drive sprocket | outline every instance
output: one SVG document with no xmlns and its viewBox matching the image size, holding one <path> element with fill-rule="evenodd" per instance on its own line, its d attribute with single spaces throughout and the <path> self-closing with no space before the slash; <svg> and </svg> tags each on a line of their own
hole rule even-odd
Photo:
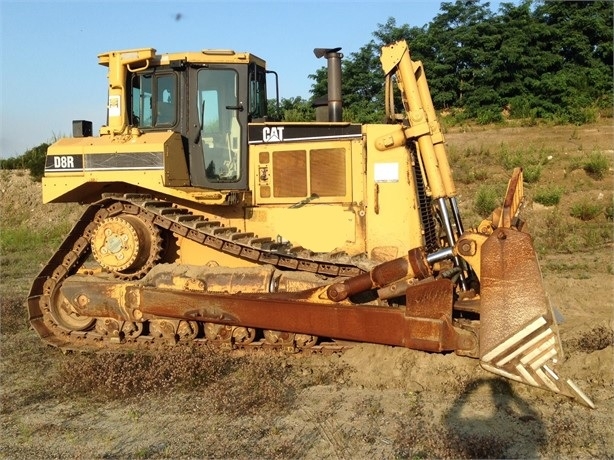
<svg viewBox="0 0 614 460">
<path fill-rule="evenodd" d="M 121 279 L 130 280 L 138 279 L 145 275 L 156 263 L 160 258 L 162 250 L 162 240 L 159 229 L 150 222 L 142 219 L 134 215 L 123 214 L 116 216 L 104 218 L 93 232 L 91 240 L 92 254 L 101 267 Z"/>
</svg>

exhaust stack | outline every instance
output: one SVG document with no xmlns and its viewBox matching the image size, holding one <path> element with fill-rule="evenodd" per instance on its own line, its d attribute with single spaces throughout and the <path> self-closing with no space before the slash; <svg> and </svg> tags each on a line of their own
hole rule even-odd
<svg viewBox="0 0 614 460">
<path fill-rule="evenodd" d="M 328 117 L 327 121 L 334 122 L 342 122 L 342 114 L 341 81 L 341 60 L 344 54 L 340 53 L 341 47 L 331 49 L 321 48 L 314 49 L 314 53 L 317 58 L 326 57 L 327 61 L 328 77 L 328 98 L 327 102 L 328 112 Z"/>
</svg>

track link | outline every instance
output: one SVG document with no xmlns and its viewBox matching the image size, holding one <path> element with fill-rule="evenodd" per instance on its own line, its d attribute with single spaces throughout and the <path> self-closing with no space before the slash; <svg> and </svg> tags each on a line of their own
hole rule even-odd
<svg viewBox="0 0 614 460">
<path fill-rule="evenodd" d="M 28 295 L 28 306 L 30 323 L 44 341 L 50 345 L 66 350 L 80 351 L 114 349 L 119 351 L 165 347 L 174 342 L 167 339 L 141 334 L 134 337 L 130 334 L 106 335 L 89 326 L 80 331 L 64 327 L 55 320 L 52 310 L 57 314 L 58 306 L 57 294 L 64 279 L 80 270 L 87 273 L 82 267 L 91 251 L 90 241 L 98 225 L 105 219 L 123 214 L 134 215 L 155 226 L 219 251 L 257 263 L 271 265 L 281 269 L 308 272 L 328 277 L 346 277 L 358 275 L 368 270 L 370 265 L 366 257 L 351 257 L 344 253 L 314 253 L 301 247 L 295 247 L 286 242 L 279 242 L 267 237 L 260 237 L 192 213 L 190 209 L 143 194 L 105 194 L 101 200 L 89 206 L 35 280 Z M 190 343 L 252 350 L 266 348 L 280 348 L 297 351 L 295 347 L 286 344 L 274 345 L 261 340 L 245 344 L 210 340 L 199 337 L 191 338 Z M 304 350 L 309 352 L 334 353 L 352 347 L 350 343 L 319 343 Z M 119 324 L 118 330 L 122 331 L 127 324 Z"/>
</svg>

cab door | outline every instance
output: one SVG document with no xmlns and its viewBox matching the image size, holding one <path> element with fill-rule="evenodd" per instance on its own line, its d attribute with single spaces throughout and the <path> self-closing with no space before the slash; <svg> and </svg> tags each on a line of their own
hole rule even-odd
<svg viewBox="0 0 614 460">
<path fill-rule="evenodd" d="M 190 89 L 189 130 L 188 134 L 190 175 L 192 185 L 219 190 L 246 190 L 248 185 L 247 162 L 247 127 L 248 111 L 247 103 L 246 66 L 216 65 L 192 69 Z"/>
</svg>

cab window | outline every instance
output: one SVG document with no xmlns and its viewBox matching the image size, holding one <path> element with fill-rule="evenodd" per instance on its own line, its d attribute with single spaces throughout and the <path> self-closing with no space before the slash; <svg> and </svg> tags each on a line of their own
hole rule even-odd
<svg viewBox="0 0 614 460">
<path fill-rule="evenodd" d="M 265 69 L 255 64 L 251 64 L 249 69 L 249 73 L 248 77 L 249 81 L 249 121 L 265 118 L 267 113 L 266 78 L 266 73 Z"/>
<path fill-rule="evenodd" d="M 240 153 L 242 132 L 238 114 L 243 111 L 243 107 L 238 97 L 238 73 L 233 69 L 208 69 L 198 71 L 198 114 L 202 132 L 200 136 L 206 176 L 210 182 L 236 182 L 240 180 L 243 173 L 241 169 Z"/>
<path fill-rule="evenodd" d="M 166 128 L 174 126 L 177 121 L 177 79 L 175 74 L 162 74 L 158 75 L 150 73 L 148 74 L 134 75 L 132 81 L 132 124 L 142 128 Z"/>
</svg>

